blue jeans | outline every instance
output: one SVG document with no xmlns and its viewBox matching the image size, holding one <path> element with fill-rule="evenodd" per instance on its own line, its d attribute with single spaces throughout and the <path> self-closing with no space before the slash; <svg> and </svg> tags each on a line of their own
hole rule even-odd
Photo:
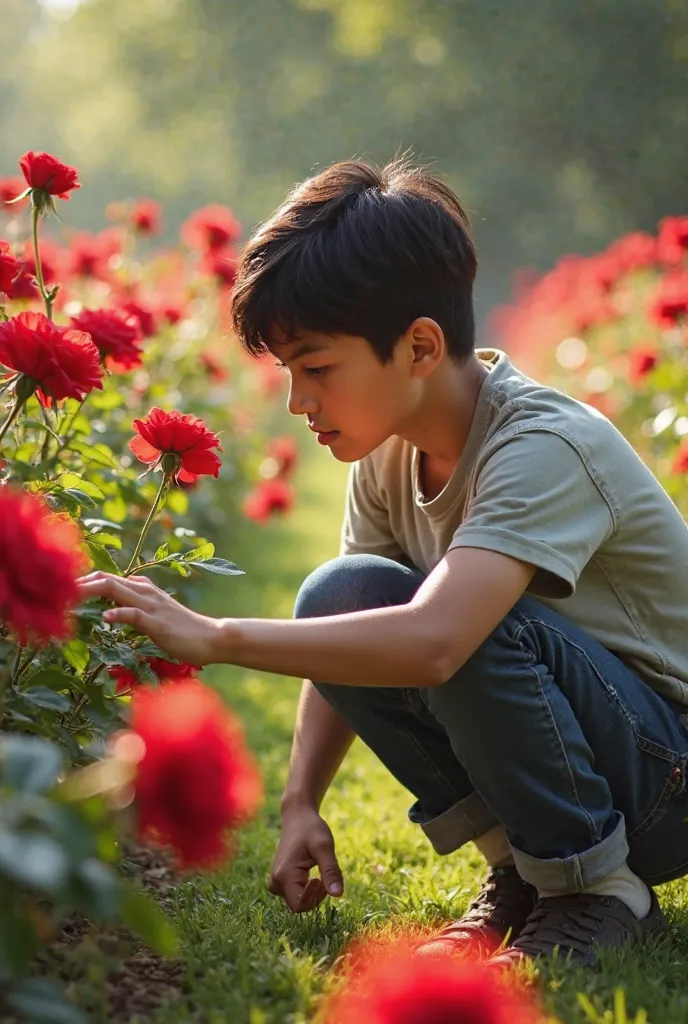
<svg viewBox="0 0 688 1024">
<path fill-rule="evenodd" d="M 686 790 L 688 735 L 686 710 L 657 694 L 616 657 L 575 624 L 528 596 L 522 598 L 485 642 L 452 678 L 436 688 L 357 687 L 314 681 L 318 691 L 416 799 L 409 811 L 410 820 L 420 825 L 439 854 L 447 854 L 499 823 L 505 827 L 519 874 L 537 888 L 573 893 L 602 879 L 624 862 L 650 885 L 688 874 L 688 794 Z M 296 618 L 328 615 L 408 603 L 425 577 L 421 572 L 377 555 L 340 556 L 315 570 L 301 586 L 294 609 Z"/>
</svg>

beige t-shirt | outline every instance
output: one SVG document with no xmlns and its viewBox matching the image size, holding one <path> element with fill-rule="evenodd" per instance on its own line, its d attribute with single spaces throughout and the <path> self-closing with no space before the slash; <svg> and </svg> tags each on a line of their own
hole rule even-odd
<svg viewBox="0 0 688 1024">
<path fill-rule="evenodd" d="M 419 490 L 417 449 L 395 435 L 351 467 L 340 553 L 372 553 L 413 564 L 428 574 L 450 549 L 463 546 L 496 550 L 535 565 L 538 570 L 527 592 L 581 626 L 656 690 L 688 706 L 688 527 L 668 495 L 617 429 L 598 411 L 523 375 L 500 350 L 478 350 L 479 358 L 491 368 L 482 385 L 467 442 L 450 480 L 438 496 L 427 502 Z"/>
</svg>

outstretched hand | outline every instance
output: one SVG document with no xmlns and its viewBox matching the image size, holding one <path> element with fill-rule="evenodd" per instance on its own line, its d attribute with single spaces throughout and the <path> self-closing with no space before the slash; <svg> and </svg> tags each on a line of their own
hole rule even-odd
<svg viewBox="0 0 688 1024">
<path fill-rule="evenodd" d="M 119 577 L 99 570 L 78 579 L 81 596 L 86 599 L 99 597 L 113 601 L 118 607 L 106 610 L 102 615 L 106 622 L 130 625 L 147 636 L 166 653 L 177 660 L 200 666 L 217 661 L 218 643 L 222 620 L 203 615 L 188 609 L 144 576 Z"/>
</svg>

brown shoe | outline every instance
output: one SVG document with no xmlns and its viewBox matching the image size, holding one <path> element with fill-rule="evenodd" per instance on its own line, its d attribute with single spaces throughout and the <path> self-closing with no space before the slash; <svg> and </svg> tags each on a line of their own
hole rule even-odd
<svg viewBox="0 0 688 1024">
<path fill-rule="evenodd" d="M 616 897 L 584 894 L 574 894 L 540 899 L 518 938 L 510 948 L 492 958 L 491 964 L 507 966 L 520 961 L 554 954 L 577 964 L 592 966 L 597 962 L 597 950 L 601 948 L 619 948 L 649 937 L 662 938 L 668 931 L 667 921 L 659 906 L 655 893 L 651 890 L 651 910 L 645 918 L 638 920 L 626 904 Z"/>
<path fill-rule="evenodd" d="M 462 918 L 450 924 L 436 935 L 416 946 L 416 953 L 425 956 L 444 955 L 448 953 L 466 953 L 487 958 L 506 941 L 513 941 L 521 932 L 537 901 L 537 890 L 522 879 L 513 865 L 492 869 L 478 894 Z"/>
</svg>

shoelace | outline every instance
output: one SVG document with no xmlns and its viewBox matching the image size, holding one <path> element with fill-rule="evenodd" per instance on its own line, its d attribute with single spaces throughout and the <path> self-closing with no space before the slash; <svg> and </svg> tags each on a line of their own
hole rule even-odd
<svg viewBox="0 0 688 1024">
<path fill-rule="evenodd" d="M 555 898 L 543 902 L 534 910 L 518 940 L 517 945 L 532 954 L 547 954 L 556 946 L 582 954 L 588 951 L 591 943 L 609 916 L 608 909 L 598 902 L 582 902 L 579 897 L 574 905 Z M 555 899 L 557 906 L 552 905 Z"/>
</svg>

